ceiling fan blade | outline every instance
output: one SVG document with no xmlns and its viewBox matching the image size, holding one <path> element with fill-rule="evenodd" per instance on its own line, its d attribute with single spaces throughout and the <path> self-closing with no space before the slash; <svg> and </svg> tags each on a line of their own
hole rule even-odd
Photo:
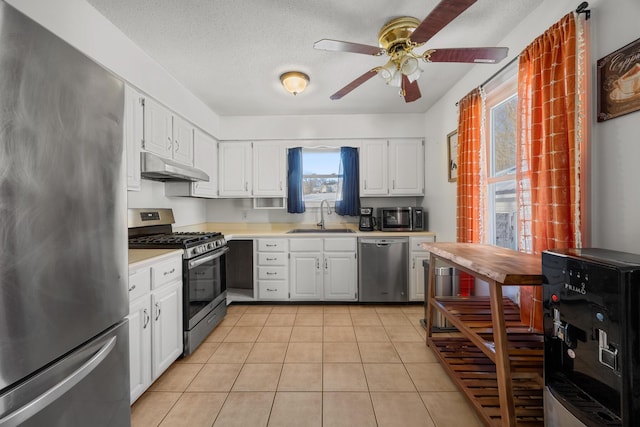
<svg viewBox="0 0 640 427">
<path fill-rule="evenodd" d="M 359 86 L 364 83 L 377 74 L 376 70 L 373 69 L 366 72 L 362 75 L 341 89 L 337 92 L 330 96 L 330 99 L 335 100 L 341 99 L 342 97 L 346 95 Z"/>
<path fill-rule="evenodd" d="M 331 51 L 357 53 L 378 56 L 384 54 L 385 50 L 379 47 L 355 43 L 328 39 L 323 39 L 314 43 L 314 47 L 315 49 Z"/>
<path fill-rule="evenodd" d="M 404 93 L 404 98 L 406 103 L 415 101 L 421 97 L 421 93 L 418 85 L 417 80 L 410 82 L 407 76 L 403 75 L 402 78 L 402 89 Z"/>
<path fill-rule="evenodd" d="M 425 52 L 425 60 L 428 62 L 446 62 L 469 63 L 485 63 L 489 64 L 498 63 L 508 55 L 508 47 L 481 47 L 479 48 L 459 48 L 437 49 Z"/>
<path fill-rule="evenodd" d="M 478 0 L 442 0 L 421 23 L 414 31 L 409 39 L 416 43 L 425 43 L 443 28 Z"/>
</svg>

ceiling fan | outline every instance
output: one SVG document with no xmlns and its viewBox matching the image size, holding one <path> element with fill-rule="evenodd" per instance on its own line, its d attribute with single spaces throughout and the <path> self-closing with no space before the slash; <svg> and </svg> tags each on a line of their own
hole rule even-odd
<svg viewBox="0 0 640 427">
<path fill-rule="evenodd" d="M 379 47 L 349 42 L 327 39 L 323 39 L 314 43 L 314 48 L 322 50 L 356 53 L 377 56 L 388 55 L 390 59 L 385 65 L 376 67 L 366 72 L 332 95 L 329 99 L 338 100 L 377 74 L 390 86 L 397 87 L 407 103 L 419 99 L 421 95 L 417 80 L 423 71 L 419 65 L 419 59 L 430 62 L 484 63 L 491 64 L 499 62 L 508 55 L 508 47 L 487 47 L 465 48 L 430 49 L 421 54 L 414 52 L 416 48 L 420 47 L 478 0 L 441 0 L 426 18 L 422 22 L 412 17 L 401 17 L 390 20 L 381 29 L 378 37 Z"/>
</svg>

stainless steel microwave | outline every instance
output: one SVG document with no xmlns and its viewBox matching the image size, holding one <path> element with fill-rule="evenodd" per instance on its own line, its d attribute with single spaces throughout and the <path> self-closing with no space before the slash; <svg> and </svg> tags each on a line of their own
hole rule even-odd
<svg viewBox="0 0 640 427">
<path fill-rule="evenodd" d="M 423 209 L 420 207 L 386 207 L 386 208 L 377 208 L 378 225 L 381 231 L 423 231 L 425 228 L 425 222 Z"/>
</svg>

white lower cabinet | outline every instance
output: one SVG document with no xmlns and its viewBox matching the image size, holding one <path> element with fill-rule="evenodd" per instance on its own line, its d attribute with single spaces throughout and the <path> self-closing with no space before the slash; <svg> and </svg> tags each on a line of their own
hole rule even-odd
<svg viewBox="0 0 640 427">
<path fill-rule="evenodd" d="M 255 260 L 256 268 L 255 274 L 259 300 L 268 301 L 281 301 L 289 299 L 288 264 L 288 239 L 258 239 L 256 247 L 257 248 Z"/>
<path fill-rule="evenodd" d="M 153 380 L 157 379 L 183 352 L 182 298 L 182 281 L 170 283 L 151 293 L 152 301 L 152 376 Z"/>
<path fill-rule="evenodd" d="M 424 301 L 425 297 L 424 290 L 424 281 L 425 277 L 424 272 L 423 261 L 429 259 L 430 253 L 422 248 L 421 244 L 427 242 L 435 242 L 435 236 L 426 236 L 424 237 L 410 237 L 410 270 L 409 297 L 409 301 Z"/>
<path fill-rule="evenodd" d="M 324 299 L 328 300 L 357 301 L 357 262 L 355 252 L 326 252 L 324 255 L 324 264 L 325 268 L 324 277 Z"/>
<path fill-rule="evenodd" d="M 356 238 L 299 238 L 290 240 L 289 244 L 290 252 L 290 300 L 319 300 L 352 301 L 357 300 L 357 277 Z"/>
<path fill-rule="evenodd" d="M 317 301 L 322 300 L 322 295 L 323 277 L 321 265 L 322 261 L 322 252 L 292 252 L 290 254 L 290 300 L 313 300 Z"/>
<path fill-rule="evenodd" d="M 142 297 L 136 300 L 130 304 L 130 313 L 127 317 L 129 321 L 130 383 L 130 398 L 132 403 L 148 388 L 152 381 L 151 354 L 151 302 L 149 298 Z"/>
<path fill-rule="evenodd" d="M 182 254 L 178 252 L 134 264 L 129 267 L 129 286 L 130 308 L 128 317 L 130 337 L 130 396 L 132 404 L 183 352 L 182 309 Z"/>
</svg>

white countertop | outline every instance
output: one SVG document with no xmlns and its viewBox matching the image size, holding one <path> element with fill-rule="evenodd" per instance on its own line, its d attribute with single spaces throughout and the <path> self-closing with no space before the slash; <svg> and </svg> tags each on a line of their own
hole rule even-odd
<svg viewBox="0 0 640 427">
<path fill-rule="evenodd" d="M 327 230 L 340 229 L 351 229 L 355 233 L 348 233 L 340 232 L 332 233 L 329 231 L 321 233 L 314 232 L 310 233 L 296 233 L 288 234 L 288 232 L 294 229 L 317 229 L 317 224 L 283 223 L 202 223 L 193 225 L 180 227 L 176 227 L 176 231 L 199 231 L 222 232 L 227 240 L 250 238 L 266 238 L 270 237 L 289 238 L 303 237 L 307 238 L 324 236 L 329 237 L 414 237 L 436 236 L 434 232 L 427 231 L 415 232 L 387 232 L 375 231 L 367 232 L 358 230 L 358 224 L 347 223 L 341 224 L 331 224 L 327 226 Z"/>
<path fill-rule="evenodd" d="M 151 259 L 180 253 L 182 256 L 183 250 L 181 249 L 128 249 L 128 261 L 129 267 L 134 266 L 134 264 L 140 263 Z"/>
<path fill-rule="evenodd" d="M 358 230 L 358 224 L 331 224 L 326 229 L 352 229 L 353 233 L 336 232 L 310 233 L 296 233 L 288 234 L 287 232 L 293 229 L 317 229 L 317 224 L 283 223 L 203 223 L 180 227 L 176 227 L 174 231 L 222 232 L 227 240 L 234 240 L 256 238 L 278 238 L 341 237 L 418 237 L 435 236 L 434 232 L 425 231 L 419 232 L 385 232 L 377 231 L 367 232 Z M 175 253 L 182 253 L 182 249 L 129 249 L 129 267 L 137 263 Z"/>
</svg>

